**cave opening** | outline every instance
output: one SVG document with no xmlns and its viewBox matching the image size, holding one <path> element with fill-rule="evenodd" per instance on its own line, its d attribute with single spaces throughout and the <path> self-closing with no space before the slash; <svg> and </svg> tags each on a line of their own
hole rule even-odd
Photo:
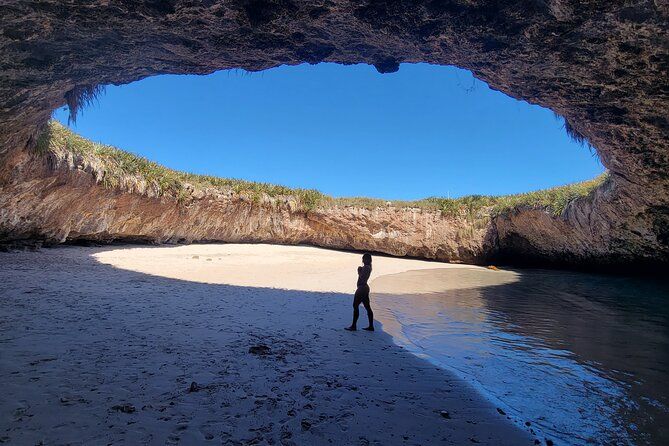
<svg viewBox="0 0 669 446">
<path fill-rule="evenodd" d="M 484 262 L 492 258 L 577 266 L 662 265 L 668 264 L 667 119 L 661 112 L 666 109 L 666 41 L 666 8 L 652 2 L 621 9 L 610 2 L 598 2 L 587 7 L 557 2 L 457 2 L 441 7 L 434 2 L 260 2 L 170 3 L 171 7 L 157 8 L 153 2 L 52 7 L 42 2 L 24 2 L 3 10 L 3 81 L 0 85 L 3 106 L 0 112 L 0 209 L 11 209 L 0 217 L 0 241 L 39 239 L 54 243 L 72 240 L 141 237 L 155 242 L 213 240 L 271 241 L 368 250 L 452 261 Z M 439 169 L 459 164 L 429 161 L 442 180 L 435 194 L 447 198 L 430 202 L 426 212 L 416 201 L 393 209 L 380 209 L 384 201 L 324 201 L 323 194 L 233 181 L 247 194 L 212 196 L 176 180 L 186 178 L 139 159 L 106 149 L 105 155 L 123 163 L 105 164 L 70 151 L 51 150 L 48 157 L 33 156 L 52 111 L 75 98 L 86 101 L 99 85 L 120 85 L 160 75 L 206 75 L 218 70 L 241 69 L 257 72 L 280 66 L 322 62 L 351 65 L 365 62 L 392 80 L 401 64 L 420 63 L 465 68 L 492 89 L 553 111 L 565 118 L 564 130 L 578 140 L 591 143 L 608 172 L 607 178 L 582 190 L 554 188 L 496 203 L 479 199 L 449 199 L 479 190 L 451 191 L 445 181 L 462 176 Z M 200 223 L 213 204 L 228 210 L 230 219 L 211 214 L 212 224 L 203 229 Z M 255 227 L 230 225 L 238 211 L 258 218 Z M 149 176 L 124 175 L 127 164 L 150 167 Z M 386 175 L 401 186 L 419 184 L 429 174 L 413 180 L 401 175 Z M 368 216 L 365 226 L 348 227 L 350 214 Z M 559 170 L 557 161 L 544 163 L 559 172 L 573 171 L 578 162 Z M 355 195 L 393 196 L 359 189 Z M 261 220 L 268 213 L 289 219 Z M 100 206 L 100 212 L 90 219 L 92 205 Z M 422 184 L 420 197 L 433 194 Z M 305 182 L 295 186 L 308 187 L 328 188 Z M 532 190 L 537 187 L 524 187 L 502 193 Z M 499 163 L 496 174 L 508 171 Z M 159 215 L 166 225 L 155 226 Z M 337 166 L 322 162 L 335 172 Z"/>
<path fill-rule="evenodd" d="M 125 442 L 349 444 L 441 444 L 668 443 L 666 386 L 669 348 L 666 284 L 623 277 L 632 273 L 665 275 L 669 270 L 668 3 L 555 0 L 222 0 L 53 1 L 17 0 L 0 6 L 0 251 L 69 244 L 96 245 L 0 254 L 0 288 L 6 313 L 0 374 L 7 377 L 0 440 L 35 444 L 48 435 L 53 442 Z M 358 252 L 374 253 L 375 273 L 391 279 L 384 286 L 405 303 L 376 312 L 391 314 L 381 332 L 350 335 L 339 330 L 348 321 Z M 72 132 L 64 104 L 85 110 Z M 545 267 L 603 271 L 616 276 L 547 271 Z M 374 305 L 381 304 L 384 279 L 373 284 Z M 120 255 L 114 243 L 138 243 Z M 399 346 L 391 326 L 410 343 Z M 482 388 L 492 399 L 475 398 Z"/>
<path fill-rule="evenodd" d="M 564 122 L 550 111 L 495 91 L 462 68 L 425 64 L 403 64 L 398 72 L 382 75 L 370 65 L 347 65 L 323 63 L 314 65 L 283 66 L 256 73 L 223 70 L 206 76 L 188 75 L 161 75 L 120 86 L 108 86 L 87 106 L 80 105 L 78 120 L 70 123 L 74 111 L 65 106 L 54 112 L 54 118 L 88 139 L 119 147 L 172 169 L 206 175 L 317 190 L 334 197 L 369 197 L 396 200 L 417 200 L 429 197 L 455 198 L 470 195 L 509 195 L 591 180 L 605 171 L 591 147 L 566 135 Z"/>
</svg>

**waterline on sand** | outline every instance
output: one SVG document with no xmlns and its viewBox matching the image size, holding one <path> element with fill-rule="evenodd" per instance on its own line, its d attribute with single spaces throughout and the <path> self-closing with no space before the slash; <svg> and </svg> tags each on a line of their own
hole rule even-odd
<svg viewBox="0 0 669 446">
<path fill-rule="evenodd" d="M 666 307 L 669 302 L 669 285 L 657 281 L 556 271 L 490 271 L 479 269 L 440 270 L 414 271 L 380 277 L 372 283 L 378 315 L 397 343 L 419 356 L 453 372 L 470 383 L 514 420 L 569 444 L 663 444 L 669 437 L 669 393 L 666 387 L 669 365 L 669 316 Z"/>
<path fill-rule="evenodd" d="M 304 247 L 304 259 L 299 258 L 300 247 L 279 247 L 198 245 L 186 247 L 114 247 L 98 248 L 64 247 L 36 252 L 0 253 L 0 295 L 3 311 L 0 320 L 0 379 L 3 383 L 3 396 L 0 400 L 0 428 L 3 440 L 18 444 L 54 443 L 91 444 L 260 444 L 309 445 L 481 444 L 514 446 L 533 443 L 531 434 L 514 426 L 460 379 L 396 346 L 384 331 L 349 333 L 342 328 L 350 323 L 352 292 L 308 291 L 281 288 L 295 284 L 323 289 L 354 286 L 360 255 L 323 250 L 317 254 Z M 216 283 L 228 276 L 237 281 L 274 277 L 279 281 L 268 286 L 245 286 Z M 208 254 L 223 254 L 227 248 L 240 250 L 226 261 Z M 194 274 L 200 281 L 160 276 L 161 271 L 175 276 Z M 393 267 L 375 256 L 376 265 L 386 271 Z M 313 262 L 324 265 L 325 277 L 319 276 Z M 127 262 L 124 269 L 101 261 L 112 261 Z M 385 262 L 401 264 L 403 259 L 390 259 Z"/>
</svg>

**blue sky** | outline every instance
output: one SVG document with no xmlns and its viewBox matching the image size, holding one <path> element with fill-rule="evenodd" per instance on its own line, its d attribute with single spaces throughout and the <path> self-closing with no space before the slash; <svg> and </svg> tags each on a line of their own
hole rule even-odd
<svg viewBox="0 0 669 446">
<path fill-rule="evenodd" d="M 456 197 L 469 194 L 499 194 L 516 193 L 589 179 L 604 170 L 588 149 L 571 141 L 551 111 L 519 101 L 489 89 L 468 72 L 452 67 L 403 64 L 397 73 L 380 75 L 372 66 L 321 64 L 280 67 L 255 74 L 238 71 L 220 72 L 207 76 L 157 76 L 119 87 L 109 86 L 97 104 L 85 109 L 73 129 L 88 138 L 128 150 L 172 168 L 191 172 L 317 189 L 335 196 L 367 196 L 394 199 L 413 199 L 435 196 Z M 67 123 L 67 109 L 56 110 L 55 119 Z"/>
</svg>

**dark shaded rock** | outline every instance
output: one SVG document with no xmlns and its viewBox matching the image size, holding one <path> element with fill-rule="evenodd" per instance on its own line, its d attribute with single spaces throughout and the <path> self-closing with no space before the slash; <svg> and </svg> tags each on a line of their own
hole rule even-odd
<svg viewBox="0 0 669 446">
<path fill-rule="evenodd" d="M 112 410 L 128 414 L 133 413 L 137 410 L 136 409 L 132 404 L 124 403 L 126 404 L 116 405 L 112 407 Z"/>
<path fill-rule="evenodd" d="M 395 60 L 390 58 L 388 59 L 384 59 L 383 61 L 375 63 L 374 66 L 378 72 L 382 74 L 389 73 L 393 73 L 398 71 L 400 67 L 398 62 Z"/>
<path fill-rule="evenodd" d="M 451 419 L 450 413 L 447 411 L 441 411 L 440 414 L 443 418 L 447 419 Z"/>
<path fill-rule="evenodd" d="M 194 380 L 190 385 L 188 391 L 190 393 L 198 392 L 201 388 Z"/>
<path fill-rule="evenodd" d="M 397 248 L 394 240 L 357 239 L 344 232 L 322 238 L 301 234 L 270 241 L 287 243 L 291 240 L 330 247 L 364 249 L 363 244 L 372 245 L 380 252 L 479 263 L 487 254 L 512 263 L 522 262 L 585 266 L 641 265 L 650 267 L 669 264 L 669 253 L 666 209 L 669 204 L 669 138 L 667 80 L 669 10 L 664 2 L 638 2 L 621 7 L 618 2 L 565 0 L 466 1 L 402 0 L 350 2 L 346 0 L 249 0 L 226 2 L 207 2 L 138 0 L 134 2 L 18 0 L 2 8 L 0 16 L 0 140 L 0 168 L 15 160 L 15 154 L 35 145 L 37 133 L 55 109 L 74 99 L 72 92 L 93 90 L 97 85 L 120 84 L 163 73 L 205 74 L 216 70 L 238 68 L 256 71 L 284 64 L 308 62 L 370 63 L 383 73 L 395 71 L 402 62 L 422 62 L 466 68 L 492 88 L 516 98 L 547 107 L 564 117 L 571 135 L 591 143 L 612 177 L 593 197 L 571 203 L 560 216 L 524 211 L 499 217 L 490 227 L 490 241 L 480 251 L 465 245 L 462 255 L 450 245 L 460 243 L 454 235 L 426 250 L 418 241 Z M 46 169 L 36 171 L 7 168 L 0 178 L 6 196 L 0 199 L 0 209 L 11 209 L 0 223 L 1 242 L 34 239 L 57 243 L 87 236 L 86 224 L 66 231 L 60 212 L 71 212 L 65 207 L 40 206 L 41 188 L 56 188 L 59 182 L 35 181 L 32 191 L 22 191 L 20 184 L 52 174 Z M 57 191 L 70 194 L 68 203 L 89 202 L 100 210 L 108 207 L 111 194 L 104 199 L 87 187 L 82 175 L 64 174 L 77 187 Z M 107 233 L 103 227 L 93 228 L 91 241 L 126 240 L 163 241 L 164 232 Z M 209 241 L 251 240 L 252 235 L 224 234 Z M 86 210 L 73 208 L 72 224 L 86 220 Z M 35 195 L 33 202 L 11 199 L 23 192 Z M 196 241 L 199 235 L 181 231 L 178 237 Z M 328 217 L 322 215 L 312 226 L 327 227 Z M 70 190 L 83 187 L 83 197 Z M 261 226 L 270 238 L 273 229 Z"/>
<path fill-rule="evenodd" d="M 265 345 L 259 344 L 260 345 L 256 345 L 249 348 L 248 352 L 255 355 L 264 356 L 269 355 L 271 352 L 271 348 Z"/>
</svg>

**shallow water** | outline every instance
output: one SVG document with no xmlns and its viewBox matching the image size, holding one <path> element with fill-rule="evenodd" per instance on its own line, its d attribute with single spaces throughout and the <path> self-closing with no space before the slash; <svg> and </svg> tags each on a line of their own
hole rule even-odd
<svg viewBox="0 0 669 446">
<path fill-rule="evenodd" d="M 532 429 L 559 444 L 669 444 L 669 283 L 646 279 L 539 270 L 509 272 L 472 269 L 421 270 L 380 277 L 372 283 L 373 298 L 385 330 L 391 333 L 399 344 L 441 366 L 452 370 L 470 382 L 518 423 L 529 422 Z"/>
</svg>

